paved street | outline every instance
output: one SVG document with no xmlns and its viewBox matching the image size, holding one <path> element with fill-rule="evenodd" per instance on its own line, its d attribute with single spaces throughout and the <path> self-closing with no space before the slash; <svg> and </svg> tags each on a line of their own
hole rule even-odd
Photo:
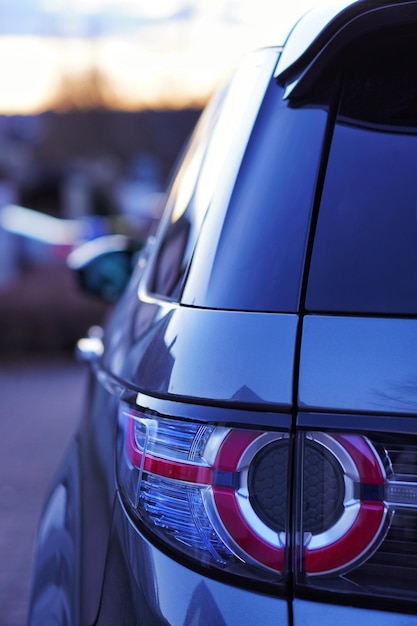
<svg viewBox="0 0 417 626">
<path fill-rule="evenodd" d="M 51 356 L 36 356 L 0 359 L 0 626 L 24 626 L 26 623 L 34 540 L 42 505 L 54 472 L 58 465 L 66 447 L 79 422 L 86 386 L 87 371 L 84 366 L 77 364 L 70 354 L 58 354 Z"/>
</svg>

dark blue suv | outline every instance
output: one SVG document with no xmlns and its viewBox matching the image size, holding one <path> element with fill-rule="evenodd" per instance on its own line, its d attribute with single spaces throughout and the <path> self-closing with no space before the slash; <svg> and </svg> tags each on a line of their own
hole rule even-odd
<svg viewBox="0 0 417 626">
<path fill-rule="evenodd" d="M 126 271 L 126 259 L 133 258 L 133 272 L 102 333 L 95 328 L 80 344 L 81 353 L 91 362 L 91 385 L 85 417 L 52 489 L 39 526 L 29 624 L 221 626 L 284 625 L 417 625 L 417 1 L 357 0 L 305 15 L 294 27 L 283 47 L 264 49 L 244 60 L 229 84 L 208 104 L 174 176 L 159 229 L 137 256 L 124 244 L 90 255 L 80 248 L 71 259 L 91 289 L 114 294 Z"/>
</svg>

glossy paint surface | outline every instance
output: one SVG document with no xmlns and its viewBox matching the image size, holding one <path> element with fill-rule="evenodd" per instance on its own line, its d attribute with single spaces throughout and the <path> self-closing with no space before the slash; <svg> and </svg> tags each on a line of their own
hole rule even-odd
<svg viewBox="0 0 417 626">
<path fill-rule="evenodd" d="M 161 552 L 144 538 L 128 521 L 121 504 L 117 503 L 115 511 L 113 530 L 113 536 L 118 538 L 117 555 L 110 556 L 106 575 L 105 590 L 108 579 L 118 580 L 129 572 L 129 579 L 125 581 L 126 609 L 129 614 L 130 623 L 179 626 L 237 626 L 251 626 L 259 622 L 284 626 L 288 625 L 288 606 L 286 600 L 254 592 L 211 579 L 181 565 Z M 108 624 L 111 608 L 104 597 L 98 624 Z M 146 600 L 146 605 L 139 600 Z"/>
<path fill-rule="evenodd" d="M 287 408 L 292 404 L 292 393 L 294 354 L 298 317 L 293 315 L 268 314 L 195 309 L 179 306 L 165 307 L 142 303 L 132 321 L 136 323 L 130 330 L 131 343 L 122 341 L 106 358 L 106 367 L 115 375 L 123 378 L 126 383 L 137 390 L 169 398 L 184 397 L 213 400 L 229 403 L 272 404 Z M 139 328 L 138 337 L 131 336 Z M 143 325 L 137 321 L 143 319 Z"/>
<path fill-rule="evenodd" d="M 415 413 L 417 409 L 417 320 L 328 316 L 309 316 L 304 318 L 300 366 L 299 401 L 300 407 L 326 410 Z"/>
<path fill-rule="evenodd" d="M 47 623 L 65 624 L 79 622 L 79 600 L 81 519 L 80 500 L 79 452 L 77 445 L 73 443 L 49 496 L 47 504 L 44 510 L 38 533 L 35 560 L 35 574 L 29 618 L 29 623 L 36 626 Z"/>
<path fill-rule="evenodd" d="M 306 624 L 320 624 L 320 626 L 351 626 L 353 623 L 356 626 L 367 626 L 377 624 L 380 626 L 415 626 L 417 623 L 417 616 L 352 607 L 347 610 L 345 606 L 332 605 L 328 605 L 301 600 L 295 600 L 293 603 L 294 626 L 303 626 Z"/>
</svg>

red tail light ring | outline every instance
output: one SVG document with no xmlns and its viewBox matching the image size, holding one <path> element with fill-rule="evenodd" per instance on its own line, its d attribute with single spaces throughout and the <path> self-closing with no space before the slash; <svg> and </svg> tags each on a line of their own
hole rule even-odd
<svg viewBox="0 0 417 626">
<path fill-rule="evenodd" d="M 382 539 L 383 530 L 387 514 L 387 508 L 383 500 L 383 490 L 386 479 L 385 471 L 378 454 L 368 439 L 363 436 L 354 434 L 328 434 L 320 432 L 306 434 L 306 445 L 310 442 L 317 444 L 333 456 L 334 461 L 339 464 L 344 478 L 343 513 L 332 526 L 315 535 L 309 533 L 307 529 L 303 529 L 304 543 L 303 565 L 305 573 L 309 575 L 321 575 L 349 569 L 352 564 L 356 565 L 372 551 Z M 382 495 L 378 495 L 378 487 L 382 488 Z"/>
<path fill-rule="evenodd" d="M 279 534 L 270 528 L 259 517 L 254 510 L 250 500 L 250 490 L 248 482 L 248 469 L 258 453 L 267 446 L 284 440 L 287 446 L 288 439 L 273 433 L 265 433 L 261 435 L 257 432 L 238 430 L 232 430 L 223 441 L 215 460 L 215 469 L 220 472 L 226 471 L 235 473 L 240 475 L 239 490 L 214 484 L 213 489 L 214 499 L 219 520 L 235 543 L 256 561 L 273 570 L 283 571 L 285 562 L 285 526 Z M 281 481 L 280 477 L 276 477 L 275 489 Z M 285 482 L 283 488 L 287 490 Z"/>
<path fill-rule="evenodd" d="M 175 551 L 175 558 L 183 559 L 185 564 L 251 580 L 255 585 L 269 583 L 286 589 L 286 574 L 291 566 L 297 593 L 304 589 L 344 593 L 354 596 L 405 599 L 415 602 L 415 574 L 417 567 L 417 435 L 371 431 L 365 433 L 301 430 L 292 438 L 288 432 L 220 426 L 203 422 L 159 416 L 122 404 L 120 410 L 117 477 L 123 504 L 133 520 L 160 547 Z M 294 556 L 294 562 L 288 563 L 288 552 Z"/>
</svg>

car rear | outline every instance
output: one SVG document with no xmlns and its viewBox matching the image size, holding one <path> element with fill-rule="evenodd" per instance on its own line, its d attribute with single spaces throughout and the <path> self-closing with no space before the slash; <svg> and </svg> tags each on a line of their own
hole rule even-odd
<svg viewBox="0 0 417 626">
<path fill-rule="evenodd" d="M 97 624 L 252 624 L 258 621 L 289 625 L 349 623 L 416 624 L 417 442 L 416 362 L 417 344 L 417 175 L 417 80 L 417 2 L 357 1 L 331 13 L 313 13 L 297 25 L 282 51 L 270 48 L 249 59 L 204 115 L 173 183 L 158 234 L 139 261 L 127 291 L 117 305 L 104 335 L 104 351 L 94 366 L 99 387 L 116 399 L 107 415 L 105 402 L 95 402 L 93 427 L 86 436 L 105 475 L 115 481 L 114 507 Z M 108 432 L 103 447 L 99 411 Z"/>
</svg>

